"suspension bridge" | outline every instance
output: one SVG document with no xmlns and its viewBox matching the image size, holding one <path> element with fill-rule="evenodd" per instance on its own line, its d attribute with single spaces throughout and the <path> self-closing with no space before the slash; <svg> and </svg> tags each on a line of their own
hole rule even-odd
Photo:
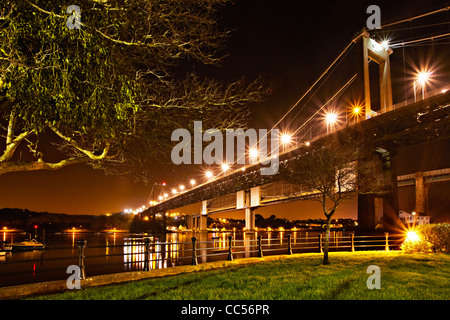
<svg viewBox="0 0 450 320">
<path fill-rule="evenodd" d="M 434 34 L 415 39 L 389 41 L 380 37 L 380 30 L 362 30 L 345 48 L 301 97 L 271 129 L 277 128 L 295 110 L 300 114 L 306 114 L 304 120 L 297 129 L 289 134 L 279 156 L 279 170 L 293 162 L 302 161 L 302 157 L 321 145 L 356 134 L 369 142 L 371 150 L 378 155 L 378 160 L 393 182 L 390 196 L 358 195 L 358 223 L 363 228 L 372 229 L 381 224 L 385 227 L 392 222 L 392 215 L 398 215 L 398 188 L 414 185 L 416 196 L 416 212 L 426 213 L 427 185 L 450 181 L 450 165 L 406 174 L 399 174 L 399 164 L 395 161 L 403 147 L 450 140 L 450 86 L 447 73 L 443 81 L 432 83 L 435 70 L 419 67 L 412 79 L 412 91 L 406 88 L 406 79 L 393 79 L 396 83 L 405 81 L 404 95 L 395 95 L 393 88 L 391 57 L 397 51 L 403 54 L 403 66 L 399 66 L 406 75 L 404 49 L 416 44 L 433 46 L 439 44 L 448 45 L 449 33 Z M 207 215 L 234 210 L 242 210 L 245 217 L 245 231 L 255 230 L 255 212 L 257 208 L 317 196 L 317 191 L 284 181 L 279 174 L 261 175 L 263 164 L 259 163 L 240 166 L 228 163 L 216 177 L 210 171 L 207 182 L 190 186 L 169 194 L 162 185 L 157 195 L 153 189 L 153 198 L 140 210 L 139 217 L 160 215 L 165 219 L 166 211 L 201 202 L 201 211 L 188 217 L 188 229 L 204 232 L 207 228 Z M 352 49 L 358 60 L 354 71 L 340 72 L 340 76 L 348 74 L 347 79 L 326 102 L 308 113 L 306 104 L 342 65 Z M 429 13 L 383 25 L 381 30 L 427 17 L 448 12 L 449 6 Z M 344 99 L 350 91 L 362 97 L 362 102 L 349 105 Z M 346 120 L 339 120 L 344 113 Z M 327 124 L 324 132 L 323 121 Z"/>
</svg>

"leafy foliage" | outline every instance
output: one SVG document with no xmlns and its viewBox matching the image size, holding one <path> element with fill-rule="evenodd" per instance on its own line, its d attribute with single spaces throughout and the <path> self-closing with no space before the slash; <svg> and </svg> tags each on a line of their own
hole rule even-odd
<svg viewBox="0 0 450 320">
<path fill-rule="evenodd" d="M 406 252 L 411 253 L 429 252 L 433 252 L 450 253 L 450 223 L 438 223 L 436 224 L 427 224 L 415 226 L 413 229 L 417 235 L 417 239 L 409 239 L 408 236 L 402 244 L 401 249 Z"/>
<path fill-rule="evenodd" d="M 225 55 L 222 51 L 228 32 L 219 30 L 216 22 L 221 8 L 227 4 L 228 0 L 156 0 L 104 1 L 80 0 L 77 4 L 81 9 L 81 29 L 70 29 L 65 25 L 71 13 L 66 12 L 68 4 L 64 1 L 21 0 L 15 1 L 0 0 L 0 114 L 5 132 L 6 144 L 0 159 L 0 174 L 13 171 L 48 169 L 56 169 L 73 163 L 88 162 L 97 167 L 104 167 L 105 163 L 113 164 L 138 163 L 150 154 L 161 154 L 170 140 L 170 132 L 179 127 L 187 127 L 195 118 L 220 128 L 245 125 L 247 112 L 245 105 L 262 99 L 264 90 L 260 80 L 249 82 L 242 80 L 232 83 L 224 84 L 216 80 L 202 78 L 191 71 L 193 64 L 218 64 Z M 65 155 L 60 162 L 50 163 L 38 146 L 39 136 L 50 130 L 59 137 L 58 148 Z M 34 158 L 31 162 L 19 164 L 11 159 L 20 143 L 26 144 Z"/>
</svg>

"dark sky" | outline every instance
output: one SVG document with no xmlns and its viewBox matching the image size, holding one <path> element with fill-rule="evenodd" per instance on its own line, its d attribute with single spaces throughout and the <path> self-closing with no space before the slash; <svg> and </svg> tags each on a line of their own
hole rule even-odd
<svg viewBox="0 0 450 320">
<path fill-rule="evenodd" d="M 235 0 L 233 5 L 228 6 L 224 12 L 224 19 L 219 23 L 229 29 L 236 29 L 228 45 L 230 55 L 221 68 L 211 68 L 208 72 L 226 79 L 236 79 L 243 75 L 251 78 L 262 73 L 271 85 L 272 94 L 266 102 L 250 106 L 253 111 L 249 127 L 270 129 L 275 122 L 290 108 L 356 34 L 365 26 L 368 15 L 365 10 L 369 5 L 376 4 L 380 6 L 382 23 L 394 21 L 441 8 L 450 3 L 443 1 L 293 1 L 263 0 L 243 1 Z M 125 179 L 107 176 L 84 165 L 76 165 L 56 171 L 13 173 L 0 176 L 0 207 L 23 208 L 32 210 L 76 214 L 103 214 L 121 211 L 126 208 L 138 208 L 147 201 L 151 187 Z M 200 180 L 200 176 L 195 176 L 199 168 L 160 166 L 154 165 L 154 181 L 167 181 L 169 185 L 177 185 L 181 182 L 186 183 L 192 177 Z M 261 209 L 261 213 L 274 214 L 281 217 L 309 217 L 308 213 L 313 206 L 307 203 L 301 213 L 290 205 L 270 209 Z M 409 36 L 415 36 L 416 29 L 409 29 Z M 347 210 L 349 217 L 355 217 L 352 210 Z M 442 26 L 444 31 L 450 28 L 448 24 Z M 445 22 L 445 15 L 440 14 L 440 19 Z M 354 208 L 354 204 L 348 204 L 347 208 Z M 405 27 L 415 27 L 414 23 Z M 324 95 L 320 101 L 328 99 Z M 399 54 L 396 50 L 392 56 Z"/>
</svg>

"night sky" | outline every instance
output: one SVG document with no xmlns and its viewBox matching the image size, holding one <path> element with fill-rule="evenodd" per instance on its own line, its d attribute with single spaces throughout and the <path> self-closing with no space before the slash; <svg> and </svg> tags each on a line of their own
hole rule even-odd
<svg viewBox="0 0 450 320">
<path fill-rule="evenodd" d="M 218 23 L 228 29 L 236 29 L 228 43 L 228 51 L 230 55 L 220 68 L 207 68 L 203 71 L 229 81 L 244 76 L 251 78 L 263 73 L 271 87 L 272 93 L 266 102 L 249 106 L 252 111 L 249 127 L 269 129 L 299 98 L 357 33 L 365 26 L 367 17 L 366 8 L 372 4 L 380 5 L 383 23 L 402 19 L 449 5 L 447 1 L 289 1 L 264 0 L 243 1 L 236 0 L 224 10 L 224 19 Z M 76 165 L 55 171 L 12 173 L 0 176 L 0 208 L 22 208 L 31 210 L 73 214 L 106 214 L 139 207 L 148 200 L 152 186 L 134 182 L 130 179 L 107 176 L 84 165 Z M 190 178 L 201 180 L 200 168 L 192 166 L 177 166 L 155 164 L 150 170 L 155 182 L 166 181 L 170 187 L 182 183 L 187 185 Z M 274 214 L 280 217 L 303 219 L 320 217 L 318 204 L 306 202 L 300 207 L 295 203 L 258 209 L 257 213 L 267 216 Z M 356 205 L 354 201 L 343 206 L 336 216 L 354 218 Z M 445 32 L 450 32 L 450 24 L 441 26 Z M 197 210 L 197 205 L 189 207 L 186 211 Z M 410 35 L 415 36 L 416 29 L 409 29 Z M 319 101 L 325 101 L 328 96 L 319 96 Z M 448 189 L 448 183 L 441 188 Z M 393 56 L 400 54 L 394 50 Z M 398 81 L 393 74 L 393 82 Z M 442 160 L 448 163 L 448 158 Z"/>
</svg>

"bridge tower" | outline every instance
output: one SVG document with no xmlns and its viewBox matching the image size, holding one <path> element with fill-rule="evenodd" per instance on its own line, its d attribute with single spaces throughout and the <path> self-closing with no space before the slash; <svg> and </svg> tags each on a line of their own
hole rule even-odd
<svg viewBox="0 0 450 320">
<path fill-rule="evenodd" d="M 377 42 L 370 38 L 370 34 L 365 30 L 362 37 L 362 55 L 363 59 L 362 66 L 364 78 L 364 95 L 365 113 L 366 119 L 372 117 L 372 111 L 371 94 L 369 64 L 371 60 L 379 65 L 379 80 L 380 102 L 380 112 L 383 113 L 392 110 L 393 106 L 392 89 L 391 80 L 390 61 L 389 56 L 393 53 L 392 49 Z"/>
<path fill-rule="evenodd" d="M 398 214 L 398 195 L 396 183 L 396 171 L 393 165 L 393 157 L 396 153 L 395 146 L 390 146 L 386 149 L 377 148 L 374 144 L 371 149 L 373 155 L 368 155 L 368 157 L 374 156 L 375 150 L 380 164 L 380 169 L 388 176 L 390 176 L 394 185 L 392 191 L 388 196 L 378 197 L 375 195 L 358 195 L 358 219 L 361 228 L 365 229 L 372 230 L 378 226 L 386 227 L 392 223 L 394 216 Z M 364 31 L 361 38 L 362 56 L 362 63 L 358 66 L 359 73 L 363 75 L 363 85 L 365 112 L 365 120 L 377 115 L 372 110 L 373 105 L 371 92 L 369 64 L 372 62 L 378 64 L 379 72 L 379 79 L 380 106 L 379 113 L 384 113 L 393 110 L 393 103 L 390 64 L 390 56 L 393 52 L 392 49 L 370 38 L 369 32 Z M 370 140 L 372 138 L 366 137 Z"/>
</svg>

